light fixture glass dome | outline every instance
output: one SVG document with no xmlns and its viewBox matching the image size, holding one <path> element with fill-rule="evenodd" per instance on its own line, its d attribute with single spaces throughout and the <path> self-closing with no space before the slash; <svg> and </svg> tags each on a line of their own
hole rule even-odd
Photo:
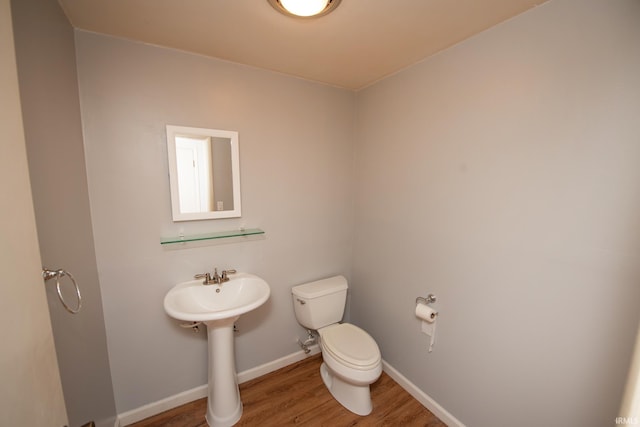
<svg viewBox="0 0 640 427">
<path fill-rule="evenodd" d="M 280 4 L 288 11 L 293 14 L 300 16 L 307 17 L 316 15 L 323 11 L 326 7 L 328 3 L 328 0 L 279 0 Z"/>
<path fill-rule="evenodd" d="M 330 12 L 340 3 L 340 0 L 268 0 L 271 5 L 277 10 L 285 14 L 305 18 L 321 16 Z"/>
</svg>

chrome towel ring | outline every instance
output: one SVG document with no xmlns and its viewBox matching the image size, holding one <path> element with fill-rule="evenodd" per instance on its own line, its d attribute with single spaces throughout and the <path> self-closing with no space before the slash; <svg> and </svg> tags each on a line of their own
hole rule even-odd
<svg viewBox="0 0 640 427">
<path fill-rule="evenodd" d="M 82 304 L 82 300 L 80 291 L 78 286 L 73 276 L 68 272 L 62 269 L 54 270 L 47 269 L 47 268 L 43 266 L 42 275 L 45 281 L 49 280 L 55 277 L 56 279 L 56 283 L 57 293 L 60 300 L 65 309 L 72 314 L 76 314 L 80 311 Z M 69 278 L 74 285 L 77 297 L 77 307 L 74 309 L 70 308 L 64 299 L 61 292 L 60 283 L 61 278 L 65 276 Z"/>
</svg>

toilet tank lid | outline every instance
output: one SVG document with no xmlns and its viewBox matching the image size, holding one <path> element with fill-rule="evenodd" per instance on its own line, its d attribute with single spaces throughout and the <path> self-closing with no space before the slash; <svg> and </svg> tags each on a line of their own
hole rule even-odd
<svg viewBox="0 0 640 427">
<path fill-rule="evenodd" d="M 319 297 L 342 291 L 348 288 L 347 279 L 343 276 L 340 275 L 295 286 L 292 289 L 292 294 L 299 297 L 310 299 Z"/>
</svg>

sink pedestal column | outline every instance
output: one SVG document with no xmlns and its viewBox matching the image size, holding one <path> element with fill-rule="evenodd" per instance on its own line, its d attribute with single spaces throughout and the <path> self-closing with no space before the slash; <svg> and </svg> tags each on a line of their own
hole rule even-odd
<svg viewBox="0 0 640 427">
<path fill-rule="evenodd" d="M 240 419 L 243 409 L 238 387 L 235 366 L 233 325 L 239 316 L 220 320 L 204 322 L 207 327 L 208 343 L 208 396 L 206 420 L 210 427 L 230 427 Z"/>
</svg>

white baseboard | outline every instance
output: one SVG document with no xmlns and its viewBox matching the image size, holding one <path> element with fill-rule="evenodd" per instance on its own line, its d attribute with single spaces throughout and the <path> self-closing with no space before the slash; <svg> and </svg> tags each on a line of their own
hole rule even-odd
<svg viewBox="0 0 640 427">
<path fill-rule="evenodd" d="M 168 410 L 207 396 L 207 384 L 203 385 L 166 398 L 123 413 L 118 415 L 119 423 L 120 426 L 126 426 L 142 420 Z"/>
<path fill-rule="evenodd" d="M 301 350 L 276 360 L 242 372 L 237 374 L 238 383 L 241 384 L 292 364 L 302 360 L 310 356 L 320 353 L 319 345 L 315 344 L 309 347 L 311 351 L 308 355 Z"/>
<path fill-rule="evenodd" d="M 183 392 L 123 413 L 119 414 L 114 427 L 126 426 L 190 402 L 207 396 L 207 385 L 205 384 Z M 316 354 L 320 352 L 319 345 L 312 345 L 310 354 L 305 354 L 302 350 L 237 374 L 238 383 L 241 384 L 282 368 Z"/>
<path fill-rule="evenodd" d="M 415 385 L 394 368 L 387 362 L 383 360 L 383 371 L 398 383 L 398 384 L 449 427 L 465 427 L 464 424 L 457 419 L 447 411 L 434 400 Z"/>
</svg>

